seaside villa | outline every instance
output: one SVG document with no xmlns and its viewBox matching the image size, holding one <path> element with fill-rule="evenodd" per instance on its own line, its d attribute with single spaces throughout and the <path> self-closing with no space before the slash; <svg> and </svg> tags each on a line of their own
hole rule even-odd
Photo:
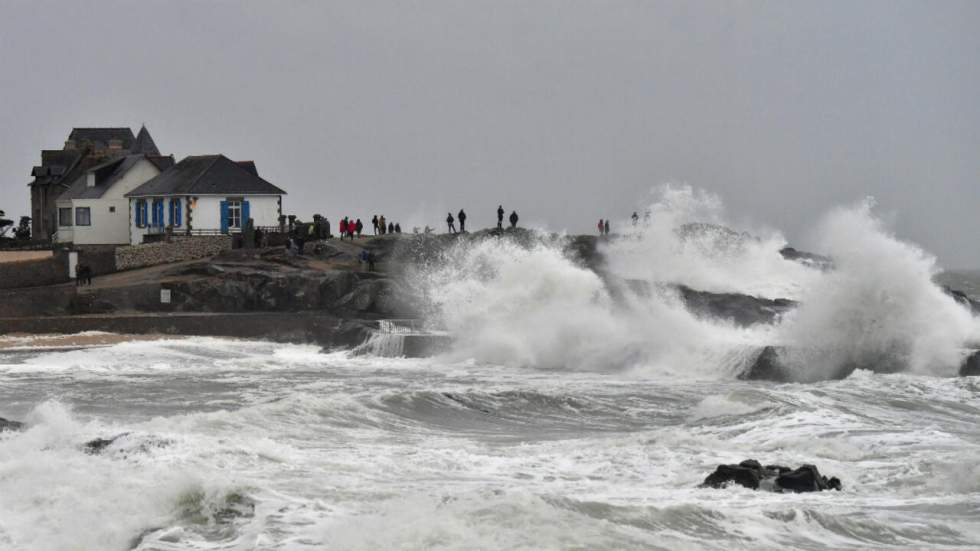
<svg viewBox="0 0 980 551">
<path fill-rule="evenodd" d="M 188 156 L 124 195 L 129 200 L 129 242 L 135 245 L 143 242 L 146 235 L 163 234 L 169 226 L 175 234 L 226 234 L 240 232 L 250 218 L 256 227 L 279 226 L 284 191 L 260 177 L 253 161 L 234 161 L 220 155 Z"/>
</svg>

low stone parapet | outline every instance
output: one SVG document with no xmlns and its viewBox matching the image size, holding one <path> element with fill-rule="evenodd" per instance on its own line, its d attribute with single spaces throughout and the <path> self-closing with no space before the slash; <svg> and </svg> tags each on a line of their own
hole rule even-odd
<svg viewBox="0 0 980 551">
<path fill-rule="evenodd" d="M 216 235 L 214 236 L 173 236 L 169 242 L 155 243 L 120 247 L 115 250 L 116 270 L 125 270 L 209 257 L 232 248 L 232 240 L 230 235 Z"/>
</svg>

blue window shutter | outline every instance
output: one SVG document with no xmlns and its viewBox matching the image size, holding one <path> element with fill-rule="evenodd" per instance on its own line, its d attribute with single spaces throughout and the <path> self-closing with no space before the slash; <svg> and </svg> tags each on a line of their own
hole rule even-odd
<svg viewBox="0 0 980 551">
<path fill-rule="evenodd" d="M 228 233 L 229 224 L 229 220 L 228 218 L 229 214 L 228 203 L 227 201 L 221 201 L 220 207 L 221 233 Z"/>
<path fill-rule="evenodd" d="M 250 217 L 250 205 L 248 201 L 242 201 L 242 216 L 241 227 L 244 229 L 246 226 Z"/>
<path fill-rule="evenodd" d="M 182 198 L 174 199 L 175 203 L 175 216 L 176 222 L 173 224 L 178 227 L 182 225 Z"/>
<path fill-rule="evenodd" d="M 141 204 L 139 200 L 134 202 L 134 219 L 136 227 L 142 227 L 141 212 Z"/>
</svg>

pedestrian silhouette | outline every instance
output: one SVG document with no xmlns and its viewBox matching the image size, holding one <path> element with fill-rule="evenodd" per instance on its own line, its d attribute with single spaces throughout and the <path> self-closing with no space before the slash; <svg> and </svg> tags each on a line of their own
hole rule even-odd
<svg viewBox="0 0 980 551">
<path fill-rule="evenodd" d="M 460 233 L 465 233 L 465 228 L 466 214 L 462 208 L 459 212 L 457 217 L 459 222 L 459 229 Z"/>
<path fill-rule="evenodd" d="M 519 218 L 517 212 L 513 210 L 509 218 L 509 219 L 511 226 L 511 228 L 516 228 Z"/>
<path fill-rule="evenodd" d="M 503 229 L 503 225 L 502 227 L 505 212 L 501 205 L 499 205 L 497 211 L 497 228 L 499 229 Z"/>
<path fill-rule="evenodd" d="M 608 218 L 605 222 L 604 227 L 604 231 L 606 236 L 607 235 L 608 236 L 610 232 L 610 224 Z"/>
<path fill-rule="evenodd" d="M 448 233 L 456 233 L 456 229 L 455 227 L 453 215 L 449 212 L 447 215 L 446 221 L 448 228 Z"/>
<path fill-rule="evenodd" d="M 599 219 L 597 226 L 598 230 L 600 236 L 604 234 L 604 221 L 603 219 Z"/>
</svg>

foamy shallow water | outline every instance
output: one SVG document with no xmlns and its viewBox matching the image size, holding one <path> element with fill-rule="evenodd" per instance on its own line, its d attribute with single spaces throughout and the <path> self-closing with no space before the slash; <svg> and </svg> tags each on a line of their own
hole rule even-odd
<svg viewBox="0 0 980 551">
<path fill-rule="evenodd" d="M 322 353 L 315 347 L 203 338 L 120 343 L 100 348 L 52 352 L 0 351 L 0 416 L 27 421 L 26 432 L 0 434 L 0 549 L 543 549 L 976 548 L 980 543 L 980 380 L 858 373 L 845 380 L 801 385 L 651 377 L 640 372 L 564 372 L 434 360 L 403 360 Z M 747 458 L 786 464 L 815 463 L 826 474 L 841 477 L 846 491 L 799 495 L 696 488 L 717 464 Z M 84 441 L 123 434 L 100 455 L 84 454 Z"/>
</svg>

